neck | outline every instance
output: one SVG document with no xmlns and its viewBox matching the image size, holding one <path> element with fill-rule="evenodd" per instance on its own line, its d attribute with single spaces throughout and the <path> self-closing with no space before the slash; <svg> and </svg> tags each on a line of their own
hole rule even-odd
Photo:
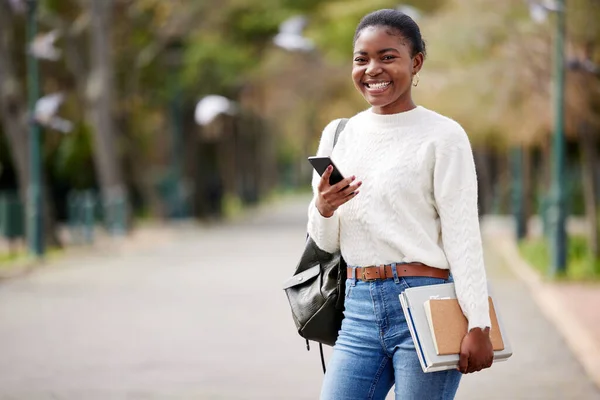
<svg viewBox="0 0 600 400">
<path fill-rule="evenodd" d="M 416 108 L 416 104 L 415 104 L 409 95 L 407 99 L 399 99 L 398 102 L 379 107 L 377 106 L 373 106 L 372 109 L 374 113 L 379 114 L 385 115 L 392 114 L 396 114 L 412 110 L 412 109 Z"/>
<path fill-rule="evenodd" d="M 391 114 L 385 114 L 377 113 L 374 107 L 368 109 L 364 116 L 369 126 L 385 129 L 390 128 L 396 128 L 404 126 L 413 126 L 420 123 L 426 117 L 425 108 L 418 106 L 416 106 L 411 109 Z"/>
</svg>

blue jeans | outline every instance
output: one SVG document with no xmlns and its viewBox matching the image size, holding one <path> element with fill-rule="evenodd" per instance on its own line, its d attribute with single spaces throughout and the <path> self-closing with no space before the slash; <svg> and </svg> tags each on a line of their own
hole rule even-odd
<svg viewBox="0 0 600 400">
<path fill-rule="evenodd" d="M 346 285 L 344 320 L 327 369 L 321 392 L 321 400 L 384 400 L 391 387 L 395 385 L 395 400 L 441 400 L 454 399 L 462 375 L 457 369 L 430 373 L 423 373 L 399 300 L 399 294 L 408 287 L 445 283 L 449 281 L 437 278 L 417 277 L 396 277 L 392 279 L 364 282 L 348 278 Z"/>
</svg>

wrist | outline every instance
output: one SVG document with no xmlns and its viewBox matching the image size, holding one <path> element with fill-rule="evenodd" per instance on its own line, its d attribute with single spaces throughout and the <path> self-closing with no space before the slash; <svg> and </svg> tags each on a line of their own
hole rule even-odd
<svg viewBox="0 0 600 400">
<path fill-rule="evenodd" d="M 317 201 L 315 204 L 315 205 L 321 216 L 325 218 L 329 218 L 333 216 L 334 212 L 333 210 L 329 210 L 320 203 L 318 199 Z"/>
<path fill-rule="evenodd" d="M 482 327 L 474 327 L 469 330 L 468 333 L 469 334 L 476 337 L 483 338 L 489 338 L 490 336 L 490 328 L 488 327 L 480 328 Z"/>
<path fill-rule="evenodd" d="M 483 327 L 485 328 L 479 327 L 474 327 L 470 329 L 469 332 L 476 330 L 487 333 L 489 333 L 490 328 L 488 327 Z"/>
</svg>

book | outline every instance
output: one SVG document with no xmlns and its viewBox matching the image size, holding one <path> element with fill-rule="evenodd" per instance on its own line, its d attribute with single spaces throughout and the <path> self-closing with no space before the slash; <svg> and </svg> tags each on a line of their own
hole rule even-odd
<svg viewBox="0 0 600 400">
<path fill-rule="evenodd" d="M 424 303 L 425 312 L 437 354 L 440 355 L 459 354 L 462 340 L 467 333 L 468 327 L 468 322 L 461 309 L 457 299 L 445 298 L 447 299 L 429 299 Z M 490 330 L 490 338 L 492 345 L 494 351 L 504 350 L 504 343 L 500 332 L 492 298 L 488 297 L 489 303 L 491 325 Z"/>
<path fill-rule="evenodd" d="M 406 289 L 398 296 L 409 328 L 422 369 L 425 373 L 458 368 L 459 354 L 438 354 L 435 347 L 434 341 L 425 310 L 425 302 L 434 299 L 456 299 L 454 283 L 423 286 Z M 507 360 L 512 356 L 512 348 L 505 327 L 502 322 L 501 314 L 497 303 L 494 309 L 503 344 L 503 349 L 494 351 L 494 363 Z M 488 285 L 490 297 L 494 298 L 492 288 Z"/>
</svg>

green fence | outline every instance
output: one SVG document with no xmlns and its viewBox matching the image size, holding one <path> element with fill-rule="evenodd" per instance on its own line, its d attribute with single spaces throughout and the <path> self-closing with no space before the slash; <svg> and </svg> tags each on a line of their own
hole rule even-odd
<svg viewBox="0 0 600 400">
<path fill-rule="evenodd" d="M 67 202 L 68 225 L 73 244 L 91 244 L 94 240 L 94 233 L 96 222 L 98 218 L 99 210 L 97 196 L 93 190 L 76 190 L 69 192 Z"/>
<path fill-rule="evenodd" d="M 16 192 L 0 192 L 0 236 L 7 240 L 11 241 L 25 236 L 25 214 L 23 205 Z"/>
</svg>

